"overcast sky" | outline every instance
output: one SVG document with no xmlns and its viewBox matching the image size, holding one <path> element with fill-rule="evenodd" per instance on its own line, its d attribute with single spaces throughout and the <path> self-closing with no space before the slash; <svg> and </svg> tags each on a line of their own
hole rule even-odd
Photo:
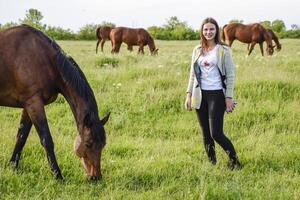
<svg viewBox="0 0 300 200">
<path fill-rule="evenodd" d="M 232 19 L 237 19 L 244 20 L 244 23 L 252 23 L 267 20 L 272 21 L 278 19 L 283 20 L 287 28 L 290 29 L 291 24 L 296 24 L 300 25 L 300 0 L 208 0 L 204 1 L 200 0 L 45 0 L 0 0 L 0 24 L 4 24 L 8 22 L 17 22 L 25 17 L 26 10 L 33 8 L 39 10 L 44 17 L 41 23 L 53 26 L 59 26 L 66 29 L 68 28 L 74 31 L 78 31 L 83 25 L 92 23 L 99 24 L 104 21 L 111 22 L 118 26 L 141 27 L 146 28 L 153 25 L 160 26 L 164 24 L 172 16 L 177 16 L 180 21 L 186 21 L 188 25 L 194 29 L 198 29 L 203 19 L 209 16 L 215 18 L 221 26 L 227 23 Z"/>
</svg>

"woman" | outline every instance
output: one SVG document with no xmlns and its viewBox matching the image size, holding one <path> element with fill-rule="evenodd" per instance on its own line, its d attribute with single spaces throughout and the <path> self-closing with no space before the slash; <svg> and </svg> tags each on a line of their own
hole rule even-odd
<svg viewBox="0 0 300 200">
<path fill-rule="evenodd" d="M 205 149 L 210 162 L 215 165 L 217 161 L 216 158 L 214 140 L 222 147 L 229 157 L 228 167 L 231 169 L 238 169 L 242 167 L 237 157 L 236 152 L 232 143 L 224 134 L 223 130 L 224 112 L 231 112 L 234 110 L 235 104 L 233 100 L 234 68 L 230 50 L 230 49 L 220 41 L 219 27 L 216 21 L 212 18 L 206 18 L 201 25 L 201 45 L 196 46 L 193 51 L 191 64 L 190 75 L 185 104 L 186 110 L 190 111 L 195 108 L 198 120 L 202 130 Z"/>
</svg>

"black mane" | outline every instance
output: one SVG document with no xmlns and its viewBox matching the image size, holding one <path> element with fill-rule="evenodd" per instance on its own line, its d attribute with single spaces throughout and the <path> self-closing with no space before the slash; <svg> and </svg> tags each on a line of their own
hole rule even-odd
<svg viewBox="0 0 300 200">
<path fill-rule="evenodd" d="M 93 104 L 97 107 L 94 94 L 84 74 L 77 63 L 75 61 L 71 56 L 68 56 L 54 40 L 50 38 L 41 31 L 30 26 L 25 24 L 21 25 L 30 29 L 46 40 L 57 52 L 55 59 L 57 68 L 65 81 L 67 81 L 78 93 L 78 94 L 89 102 Z"/>
</svg>

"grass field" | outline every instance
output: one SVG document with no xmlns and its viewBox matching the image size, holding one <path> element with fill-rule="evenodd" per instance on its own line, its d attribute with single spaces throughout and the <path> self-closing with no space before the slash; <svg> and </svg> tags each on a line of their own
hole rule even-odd
<svg viewBox="0 0 300 200">
<path fill-rule="evenodd" d="M 282 39 L 283 50 L 271 56 L 261 57 L 258 45 L 251 56 L 247 57 L 246 45 L 235 42 L 232 48 L 236 71 L 235 88 L 235 98 L 239 104 L 233 114 L 225 115 L 225 132 L 234 144 L 244 168 L 239 171 L 232 171 L 227 168 L 227 157 L 220 147 L 216 147 L 218 163 L 214 167 L 207 161 L 195 113 L 184 111 L 185 92 L 187 84 L 192 49 L 199 41 L 155 41 L 160 53 L 155 57 L 149 56 L 149 49 L 145 49 L 146 55 L 140 56 L 136 54 L 137 48 L 130 54 L 123 45 L 119 55 L 112 56 L 109 52 L 111 48 L 109 41 L 104 45 L 105 53 L 95 54 L 95 41 L 58 41 L 62 48 L 78 62 L 86 76 L 95 94 L 99 109 L 99 113 L 102 118 L 107 112 L 111 112 L 111 117 L 105 128 L 107 133 L 107 144 L 103 153 L 102 164 L 103 179 L 97 183 L 87 181 L 81 162 L 73 152 L 73 144 L 76 134 L 76 125 L 69 106 L 61 95 L 55 103 L 46 107 L 47 117 L 54 141 L 56 157 L 66 181 L 56 181 L 51 175 L 44 150 L 40 144 L 36 131 L 32 129 L 22 154 L 19 170 L 14 170 L 7 165 L 13 149 L 20 116 L 21 109 L 0 107 L 0 199 L 164 199 L 282 199 L 300 199 L 300 44 L 300 40 Z"/>
</svg>

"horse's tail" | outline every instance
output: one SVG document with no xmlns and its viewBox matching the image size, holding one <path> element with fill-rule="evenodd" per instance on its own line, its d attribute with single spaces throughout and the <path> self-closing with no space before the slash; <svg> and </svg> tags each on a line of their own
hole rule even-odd
<svg viewBox="0 0 300 200">
<path fill-rule="evenodd" d="M 225 43 L 226 42 L 225 39 L 226 41 L 225 35 L 225 31 L 224 30 L 227 25 L 228 24 L 225 24 L 222 29 L 222 39 Z"/>
<path fill-rule="evenodd" d="M 98 40 L 96 46 L 96 54 L 97 54 L 99 43 L 101 39 L 100 33 L 101 29 L 101 27 L 98 27 L 96 30 L 96 37 Z"/>
</svg>

